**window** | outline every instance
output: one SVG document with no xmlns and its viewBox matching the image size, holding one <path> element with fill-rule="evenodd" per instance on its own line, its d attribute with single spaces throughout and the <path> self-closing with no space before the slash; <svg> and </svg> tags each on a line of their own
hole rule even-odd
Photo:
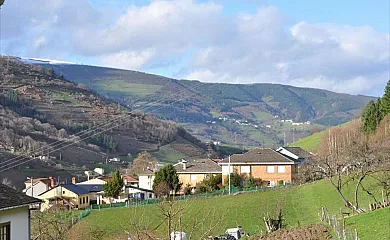
<svg viewBox="0 0 390 240">
<path fill-rule="evenodd" d="M 197 178 L 196 174 L 191 174 L 190 177 L 191 182 L 192 181 L 196 181 L 197 179 Z"/>
<path fill-rule="evenodd" d="M 153 197 L 152 193 L 149 193 L 149 198 L 153 198 Z"/>
<path fill-rule="evenodd" d="M 267 166 L 267 173 L 274 173 L 275 171 L 274 166 Z"/>
<path fill-rule="evenodd" d="M 65 194 L 65 191 L 64 191 L 61 193 Z"/>
<path fill-rule="evenodd" d="M 272 180 L 266 182 L 268 183 L 267 186 L 270 187 L 274 187 L 275 186 L 275 182 Z"/>
<path fill-rule="evenodd" d="M 88 195 L 86 198 L 86 203 L 88 203 Z"/>
<path fill-rule="evenodd" d="M 83 204 L 85 204 L 85 197 L 81 198 L 83 199 Z"/>
<path fill-rule="evenodd" d="M 82 204 L 82 198 L 80 198 L 79 201 L 80 204 Z"/>
<path fill-rule="evenodd" d="M 240 169 L 240 173 L 248 173 L 249 174 L 251 169 L 250 166 L 241 166 Z"/>
<path fill-rule="evenodd" d="M 8 240 L 12 239 L 10 237 L 10 222 L 6 223 L 4 223 L 0 224 L 0 240 Z"/>
<path fill-rule="evenodd" d="M 285 173 L 285 166 L 278 166 L 278 173 Z"/>
<path fill-rule="evenodd" d="M 222 166 L 222 174 L 225 175 L 229 175 L 229 166 Z M 235 172 L 233 170 L 233 166 L 230 166 L 230 173 L 231 173 Z"/>
</svg>

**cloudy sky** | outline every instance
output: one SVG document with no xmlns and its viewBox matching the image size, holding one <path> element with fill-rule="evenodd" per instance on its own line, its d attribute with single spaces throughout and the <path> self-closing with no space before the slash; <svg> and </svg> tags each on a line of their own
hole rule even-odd
<svg viewBox="0 0 390 240">
<path fill-rule="evenodd" d="M 1 53 L 14 56 L 47 58 L 85 64 L 107 66 L 149 72 L 176 78 L 195 79 L 206 82 L 250 83 L 259 82 L 268 82 L 327 89 L 334 91 L 355 94 L 382 95 L 385 83 L 390 79 L 389 0 L 368 1 L 364 0 L 302 0 L 298 1 L 282 0 L 217 0 L 213 1 L 179 0 L 162 1 L 128 0 L 6 0 L 1 11 Z"/>
</svg>

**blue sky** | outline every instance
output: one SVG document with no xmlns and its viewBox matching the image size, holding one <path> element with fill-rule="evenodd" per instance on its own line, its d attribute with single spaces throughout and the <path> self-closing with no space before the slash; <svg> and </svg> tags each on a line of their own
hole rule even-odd
<svg viewBox="0 0 390 240">
<path fill-rule="evenodd" d="M 5 3 L 2 10 L 2 53 L 10 55 L 45 58 L 150 72 L 176 78 L 195 79 L 208 82 L 248 83 L 267 82 L 326 89 L 339 92 L 358 94 L 381 95 L 385 84 L 389 77 L 389 0 L 370 1 L 332 0 L 325 1 L 303 0 L 292 1 L 284 0 L 243 0 L 239 1 L 175 0 L 162 1 L 128 0 L 107 1 L 103 0 L 35 0 L 33 4 L 27 4 L 22 0 L 12 0 Z"/>
</svg>

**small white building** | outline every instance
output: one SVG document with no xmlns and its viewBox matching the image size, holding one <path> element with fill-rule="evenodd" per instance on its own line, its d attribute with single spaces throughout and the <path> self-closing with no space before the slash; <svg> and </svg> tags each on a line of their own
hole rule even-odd
<svg viewBox="0 0 390 240">
<path fill-rule="evenodd" d="M 100 175 L 104 175 L 104 169 L 102 168 L 96 168 L 95 167 L 94 172 Z"/>
<path fill-rule="evenodd" d="M 138 175 L 139 177 L 139 188 L 150 190 L 154 189 L 153 188 L 153 184 L 155 177 L 155 172 L 149 168 Z"/>
<path fill-rule="evenodd" d="M 13 239 L 18 240 L 30 239 L 30 210 L 34 208 L 38 209 L 40 204 L 42 201 L 38 199 L 28 196 L 13 189 L 5 185 L 0 184 L 0 239 L 9 240 Z"/>
<path fill-rule="evenodd" d="M 25 182 L 25 188 L 23 191 L 26 195 L 34 197 L 39 197 L 37 196 L 44 192 L 45 192 L 55 186 L 55 182 L 52 176 L 48 178 L 33 178 L 26 181 Z"/>
</svg>

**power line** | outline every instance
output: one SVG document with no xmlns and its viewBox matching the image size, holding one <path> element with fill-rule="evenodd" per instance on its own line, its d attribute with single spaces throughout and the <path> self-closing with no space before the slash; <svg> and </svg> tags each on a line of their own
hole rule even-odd
<svg viewBox="0 0 390 240">
<path fill-rule="evenodd" d="M 69 144 L 50 151 L 47 153 L 49 154 L 65 148 L 73 145 L 77 143 L 85 140 L 102 133 L 117 127 L 121 125 L 119 124 L 118 124 L 101 131 L 93 134 L 93 135 L 83 138 Z M 0 172 L 3 172 L 7 170 L 23 164 L 31 161 L 35 159 L 29 159 L 25 157 L 7 164 L 0 167 L 1 168 L 7 167 L 7 168 L 0 170 Z M 132 119 L 129 120 L 121 123 L 122 124 L 124 124 L 132 120 Z M 197 88 L 204 84 L 200 83 L 199 83 Z M 162 107 L 153 110 L 155 111 L 164 107 L 163 105 Z M 20 162 L 24 159 L 28 159 L 26 161 Z M 177 101 L 173 101 L 173 102 L 177 102 L 181 100 L 175 100 Z M 15 163 L 18 163 L 13 166 L 10 166 Z M 209 88 L 209 89 L 215 86 L 217 85 L 214 85 Z M 194 93 L 199 94 L 194 91 L 193 90 Z M 193 87 L 192 90 L 194 89 Z"/>
<path fill-rule="evenodd" d="M 116 122 L 121 120 L 126 116 L 123 116 L 119 115 L 118 117 L 111 119 L 107 120 L 107 121 L 100 124 L 89 129 L 84 130 L 72 136 L 77 137 L 81 137 L 89 134 L 99 129 Z M 55 147 L 67 142 L 66 140 L 60 141 L 62 140 L 58 140 L 52 143 L 51 143 L 47 146 L 41 147 L 40 149 L 36 150 L 31 154 L 34 155 L 49 149 L 49 147 Z M 170 95 L 164 98 L 150 103 L 142 107 L 135 109 L 136 110 L 144 110 L 152 107 L 154 104 L 162 102 L 168 99 L 170 99 Z M 24 157 L 23 156 L 19 156 L 2 162 L 2 166 L 5 163 L 15 160 L 19 158 L 23 159 Z M 180 85 L 184 88 L 178 93 L 183 93 L 190 89 Z M 198 83 L 196 87 L 191 89 L 193 90 L 202 86 L 203 85 L 202 83 Z M 90 72 L 85 69 L 88 73 Z M 177 101 L 173 101 L 175 102 L 179 101 L 178 99 Z M 162 107 L 157 109 L 157 110 L 162 108 Z"/>
</svg>

